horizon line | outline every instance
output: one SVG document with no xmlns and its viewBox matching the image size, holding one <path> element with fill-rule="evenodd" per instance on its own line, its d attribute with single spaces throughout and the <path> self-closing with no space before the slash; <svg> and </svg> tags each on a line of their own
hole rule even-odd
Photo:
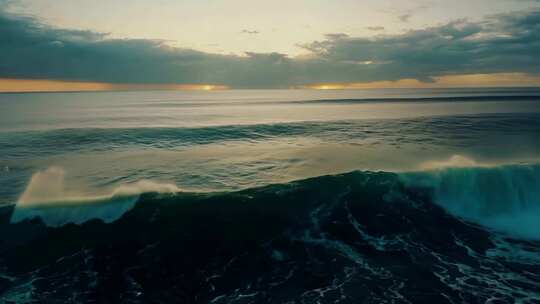
<svg viewBox="0 0 540 304">
<path fill-rule="evenodd" d="M 333 82 L 300 84 L 278 87 L 235 87 L 224 84 L 214 83 L 117 83 L 75 80 L 7 78 L 0 77 L 0 93 L 62 93 L 73 92 L 77 93 L 84 92 L 122 92 L 145 91 L 211 91 L 234 90 L 358 90 L 381 89 L 453 89 L 476 88 L 540 88 L 540 77 L 519 73 L 495 73 L 493 74 L 479 74 L 449 75 L 434 77 L 432 82 L 423 82 L 416 79 L 406 79 L 363 82 Z"/>
</svg>

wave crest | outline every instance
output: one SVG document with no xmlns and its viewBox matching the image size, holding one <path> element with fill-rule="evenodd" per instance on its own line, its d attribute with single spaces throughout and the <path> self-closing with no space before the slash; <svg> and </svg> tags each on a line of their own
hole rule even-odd
<svg viewBox="0 0 540 304">
<path fill-rule="evenodd" d="M 423 187 L 428 188 L 432 191 L 433 201 L 454 215 L 464 219 L 501 232 L 516 236 L 535 239 L 540 239 L 540 165 L 513 165 L 493 166 L 453 167 L 440 163 L 438 169 L 414 173 L 404 173 L 400 175 L 402 180 L 407 187 Z"/>
<path fill-rule="evenodd" d="M 442 207 L 454 216 L 515 237 L 540 240 L 540 165 L 492 165 L 480 164 L 461 156 L 454 156 L 449 161 L 426 163 L 425 171 L 397 173 L 399 180 L 403 185 L 403 191 L 413 193 L 418 189 L 428 190 L 429 200 Z M 126 212 L 132 209 L 142 193 L 166 193 L 173 194 L 182 191 L 175 185 L 158 183 L 146 180 L 119 186 L 103 194 L 97 195 L 85 195 L 75 191 L 65 191 L 64 186 L 64 171 L 60 168 L 50 168 L 44 171 L 38 172 L 31 178 L 28 186 L 20 198 L 11 217 L 11 222 L 19 222 L 23 220 L 38 217 L 48 226 L 60 226 L 70 223 L 80 224 L 92 219 L 100 219 L 106 222 L 116 221 Z M 370 188 L 376 185 L 364 184 L 360 186 Z M 387 178 L 393 178 L 397 174 L 390 173 Z M 362 176 L 370 172 L 356 172 Z M 327 177 L 337 181 L 337 177 Z"/>
<path fill-rule="evenodd" d="M 173 194 L 182 191 L 176 185 L 159 183 L 147 180 L 141 180 L 134 183 L 121 185 L 103 194 L 87 194 L 76 189 L 67 190 L 64 186 L 65 172 L 61 167 L 51 167 L 43 171 L 39 171 L 34 174 L 25 190 L 18 200 L 11 219 L 12 224 L 27 219 L 39 217 L 48 225 L 57 227 L 70 223 L 80 224 L 92 219 L 100 219 L 107 223 L 117 220 L 126 212 L 133 208 L 138 199 L 140 194 L 152 192 Z"/>
</svg>

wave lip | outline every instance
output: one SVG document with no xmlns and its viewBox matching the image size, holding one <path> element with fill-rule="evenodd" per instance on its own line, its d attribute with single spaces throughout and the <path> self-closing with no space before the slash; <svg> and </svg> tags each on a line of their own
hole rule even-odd
<svg viewBox="0 0 540 304">
<path fill-rule="evenodd" d="M 35 173 L 32 177 L 26 189 L 19 199 L 11 218 L 11 224 L 34 218 L 40 218 L 47 226 L 58 227 L 70 223 L 81 224 L 92 219 L 99 219 L 107 223 L 117 220 L 126 212 L 134 207 L 139 198 L 140 194 L 152 192 L 163 193 L 176 193 L 182 191 L 173 184 L 162 184 L 146 180 L 142 180 L 131 184 L 122 185 L 107 193 L 94 195 L 82 194 L 77 191 L 65 191 L 64 186 L 65 173 L 63 169 L 56 167 L 51 167 L 46 170 Z"/>
</svg>

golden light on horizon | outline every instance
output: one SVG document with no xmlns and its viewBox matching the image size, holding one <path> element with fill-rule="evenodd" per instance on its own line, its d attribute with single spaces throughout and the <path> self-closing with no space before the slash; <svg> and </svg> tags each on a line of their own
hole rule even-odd
<svg viewBox="0 0 540 304">
<path fill-rule="evenodd" d="M 290 89 L 301 89 L 328 90 L 402 88 L 440 88 L 463 87 L 540 87 L 540 76 L 531 75 L 523 73 L 496 73 L 492 74 L 449 75 L 434 77 L 434 82 L 421 82 L 415 79 L 402 79 L 395 81 L 380 81 L 370 82 L 316 83 L 290 87 Z M 20 79 L 0 78 L 0 92 L 65 92 L 88 91 L 132 91 L 143 90 L 212 91 L 233 89 L 228 86 L 217 84 L 146 84 L 112 83 L 94 82 L 28 79 Z"/>
<path fill-rule="evenodd" d="M 21 79 L 20 79 L 0 78 L 0 92 L 47 92 L 62 91 L 66 92 L 79 91 L 102 91 L 111 89 L 109 84 L 96 82 L 72 82 L 52 80 Z"/>
<path fill-rule="evenodd" d="M 223 90 L 230 89 L 226 86 L 220 85 L 202 85 L 201 90 L 209 91 L 216 90 Z"/>
<path fill-rule="evenodd" d="M 358 89 L 372 89 L 395 88 L 440 88 L 463 87 L 535 87 L 540 86 L 540 77 L 523 73 L 495 73 L 493 74 L 478 74 L 456 75 L 450 75 L 434 77 L 434 82 L 422 82 L 416 79 L 402 79 L 395 81 L 356 82 L 346 83 L 317 83 L 290 87 L 296 89 L 331 90 Z"/>
<path fill-rule="evenodd" d="M 40 79 L 18 79 L 0 78 L 0 92 L 8 93 L 9 92 L 66 92 L 89 91 L 106 91 L 139 90 L 198 90 L 203 91 L 226 90 L 230 88 L 226 85 L 212 84 L 121 84 L 97 82 L 68 81 Z"/>
<path fill-rule="evenodd" d="M 347 84 L 317 84 L 309 88 L 312 88 L 310 89 L 323 90 L 328 90 L 345 89 L 347 86 Z"/>
<path fill-rule="evenodd" d="M 230 89 L 227 85 L 209 84 L 110 84 L 111 90 L 174 90 L 181 91 L 185 90 L 194 91 L 206 91 L 225 90 Z"/>
</svg>

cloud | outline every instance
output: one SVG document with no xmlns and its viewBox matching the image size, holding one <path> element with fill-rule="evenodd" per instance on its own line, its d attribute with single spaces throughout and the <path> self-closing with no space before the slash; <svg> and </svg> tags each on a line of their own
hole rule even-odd
<svg viewBox="0 0 540 304">
<path fill-rule="evenodd" d="M 410 13 L 406 13 L 408 14 L 405 14 L 398 16 L 398 19 L 402 22 L 408 22 L 412 16 L 412 14 Z"/>
<path fill-rule="evenodd" d="M 251 30 L 243 29 L 241 32 L 241 33 L 246 34 L 259 34 L 260 32 L 256 30 Z"/>
<path fill-rule="evenodd" d="M 325 37 L 330 40 L 335 40 L 348 38 L 349 36 L 347 34 L 343 33 L 328 33 L 330 34 L 326 34 Z"/>
<path fill-rule="evenodd" d="M 389 81 L 404 79 L 415 79 L 429 83 L 436 77 L 448 75 L 490 73 L 527 73 L 533 75 L 540 75 L 540 11 L 521 12 L 492 16 L 480 22 L 457 21 L 444 25 L 393 35 L 378 36 L 374 38 L 352 37 L 342 33 L 327 34 L 322 40 L 301 45 L 310 54 L 300 57 L 292 57 L 278 53 L 247 53 L 241 56 L 213 54 L 186 48 L 169 47 L 164 41 L 141 39 L 110 39 L 106 33 L 60 29 L 48 26 L 32 18 L 7 14 L 0 9 L 0 78 L 51 79 L 77 81 L 154 84 L 165 83 L 216 83 L 238 88 L 283 88 L 314 83 Z"/>
<path fill-rule="evenodd" d="M 385 30 L 385 27 L 381 26 L 371 26 L 366 28 L 369 30 L 372 31 L 380 31 Z"/>
<path fill-rule="evenodd" d="M 532 11 L 493 16 L 481 22 L 456 21 L 445 25 L 412 31 L 399 35 L 370 38 L 351 38 L 329 39 L 304 45 L 306 49 L 331 62 L 369 62 L 377 63 L 367 67 L 359 78 L 363 78 L 367 75 L 376 80 L 386 80 L 406 78 L 413 78 L 429 82 L 433 77 L 441 75 L 513 72 L 523 72 L 533 74 L 540 73 L 540 33 L 540 11 Z"/>
</svg>

